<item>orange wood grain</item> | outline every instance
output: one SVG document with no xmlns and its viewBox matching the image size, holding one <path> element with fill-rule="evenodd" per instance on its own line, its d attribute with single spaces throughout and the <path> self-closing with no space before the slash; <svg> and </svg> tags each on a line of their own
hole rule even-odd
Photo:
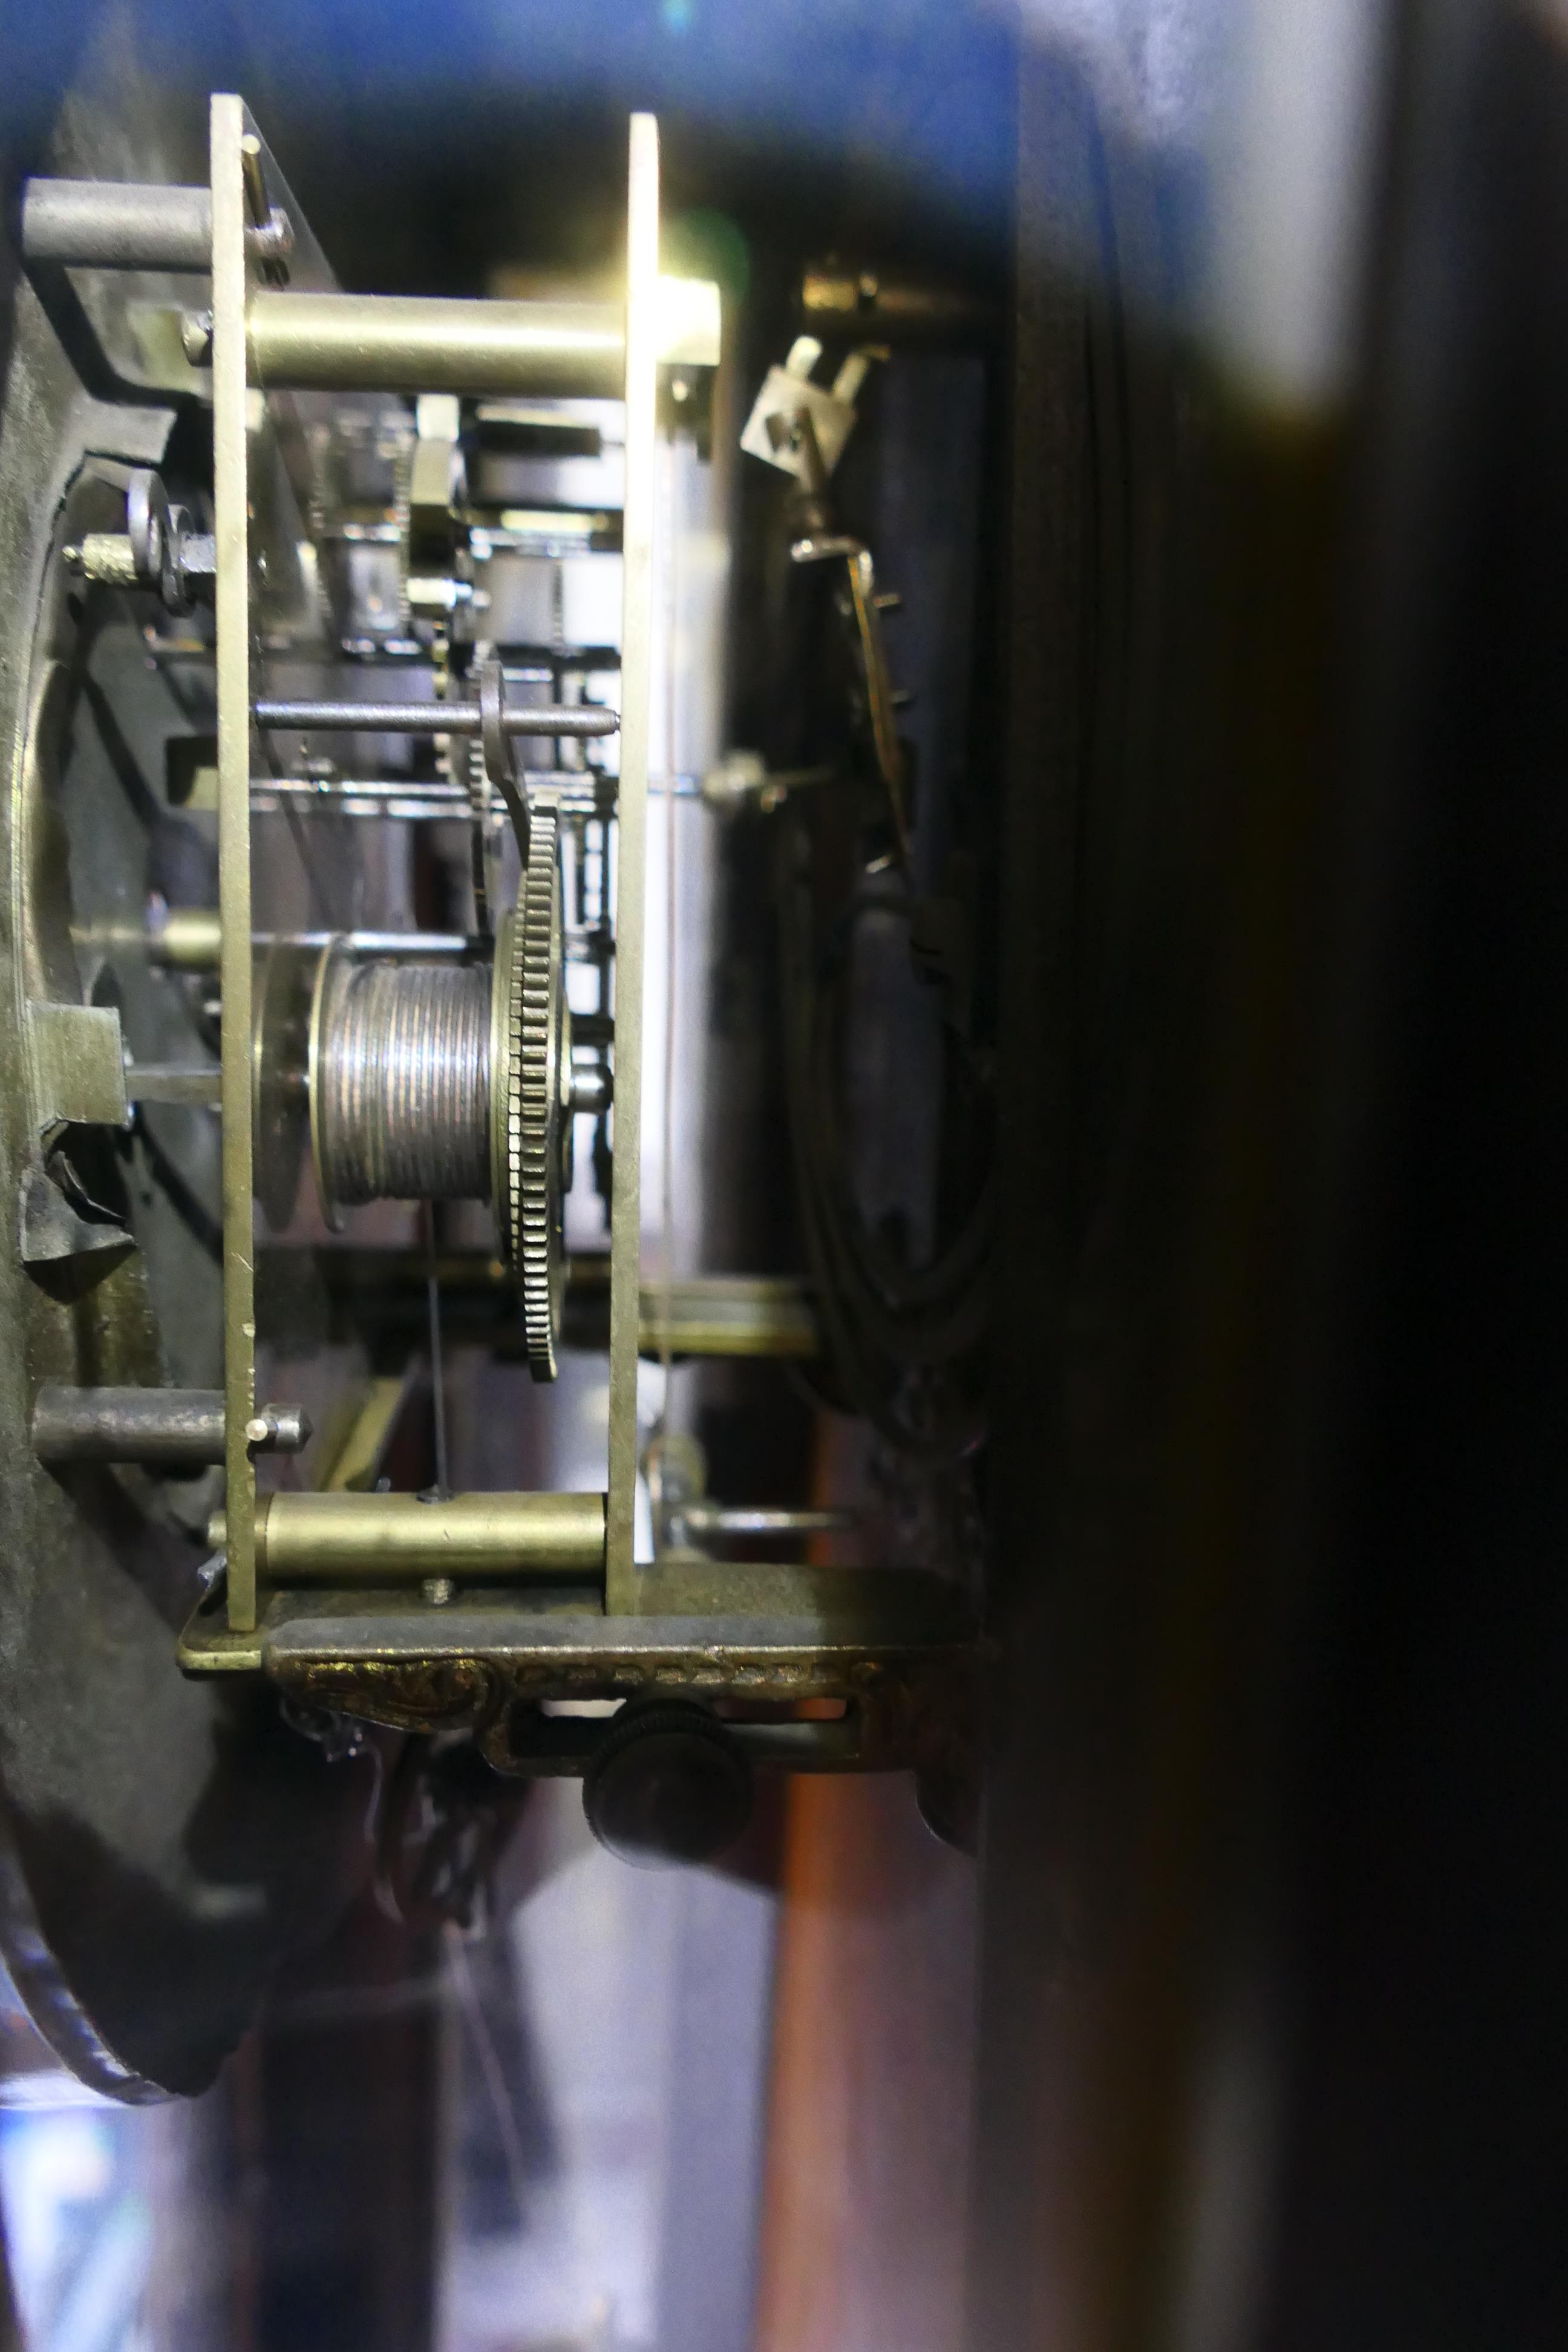
<svg viewBox="0 0 1568 2352">
<path fill-rule="evenodd" d="M 960 2352 L 969 2157 L 974 1913 L 973 1864 L 937 1843 L 919 1818 L 909 1778 L 799 1778 L 790 1786 L 775 1994 L 774 2041 L 754 2352 Z"/>
</svg>

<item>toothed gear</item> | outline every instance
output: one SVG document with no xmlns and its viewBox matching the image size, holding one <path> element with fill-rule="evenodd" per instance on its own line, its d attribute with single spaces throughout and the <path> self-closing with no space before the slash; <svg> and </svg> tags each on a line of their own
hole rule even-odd
<svg viewBox="0 0 1568 2352">
<path fill-rule="evenodd" d="M 498 1064 L 505 1070 L 505 1086 L 496 1087 L 492 1160 L 501 1243 L 521 1290 L 525 1349 L 535 1380 L 556 1377 L 556 1341 L 564 1286 L 563 1200 L 570 1180 L 570 1013 L 565 1001 L 556 817 L 552 811 L 531 813 L 529 861 L 521 883 L 516 910 L 504 920 L 497 944 Z"/>
</svg>

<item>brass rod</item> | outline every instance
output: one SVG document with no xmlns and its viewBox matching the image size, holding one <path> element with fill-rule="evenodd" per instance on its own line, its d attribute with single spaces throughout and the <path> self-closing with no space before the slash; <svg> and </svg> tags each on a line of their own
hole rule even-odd
<svg viewBox="0 0 1568 2352">
<path fill-rule="evenodd" d="M 218 908 L 181 908 L 169 909 L 158 929 L 149 935 L 149 952 L 154 961 L 175 970 L 189 971 L 217 970 L 222 955 L 222 922 Z"/>
<path fill-rule="evenodd" d="M 502 301 L 258 290 L 251 299 L 247 325 L 249 381 L 266 389 L 311 389 L 399 393 L 444 392 L 476 395 L 566 394 L 619 397 L 623 386 L 625 336 L 619 304 L 579 301 Z"/>
<path fill-rule="evenodd" d="M 258 1570 L 270 1585 L 379 1585 L 436 1579 L 492 1582 L 600 1579 L 605 1559 L 605 1498 L 595 1493 L 468 1493 L 428 1499 L 405 1493 L 289 1491 L 261 1497 L 257 1513 Z"/>
</svg>

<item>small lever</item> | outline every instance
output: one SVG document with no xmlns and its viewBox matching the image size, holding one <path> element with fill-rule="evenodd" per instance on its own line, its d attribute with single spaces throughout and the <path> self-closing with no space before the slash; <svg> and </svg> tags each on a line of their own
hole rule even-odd
<svg viewBox="0 0 1568 2352">
<path fill-rule="evenodd" d="M 522 866 L 526 869 L 529 860 L 529 816 L 526 798 L 516 776 L 511 747 L 504 723 L 506 703 L 504 668 L 499 656 L 479 663 L 477 670 L 480 715 L 480 738 L 485 775 L 489 783 L 501 793 L 510 813 Z"/>
</svg>

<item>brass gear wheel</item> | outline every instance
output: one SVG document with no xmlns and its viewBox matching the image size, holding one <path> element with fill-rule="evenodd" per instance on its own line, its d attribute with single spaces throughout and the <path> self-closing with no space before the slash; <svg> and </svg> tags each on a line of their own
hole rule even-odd
<svg viewBox="0 0 1568 2352">
<path fill-rule="evenodd" d="M 497 941 L 492 1003 L 491 1180 L 502 1251 L 521 1289 L 525 1351 L 535 1380 L 553 1380 L 566 1271 L 563 1202 L 571 1180 L 571 1020 L 565 992 L 561 888 L 555 812 L 534 810 L 531 820 L 529 861 L 521 877 L 516 908 L 502 920 Z"/>
</svg>

